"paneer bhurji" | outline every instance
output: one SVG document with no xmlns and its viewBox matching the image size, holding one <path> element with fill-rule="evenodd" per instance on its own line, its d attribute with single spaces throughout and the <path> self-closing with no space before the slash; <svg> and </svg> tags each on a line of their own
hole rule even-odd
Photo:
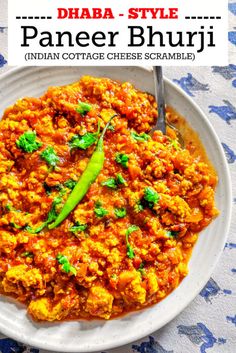
<svg viewBox="0 0 236 353">
<path fill-rule="evenodd" d="M 63 87 L 52 87 L 40 98 L 26 98 L 18 100 L 14 105 L 6 109 L 0 124 L 0 293 L 8 295 L 27 305 L 29 314 L 36 320 L 45 321 L 76 319 L 109 319 L 131 311 L 138 310 L 159 302 L 178 286 L 188 272 L 188 262 L 199 232 L 207 226 L 218 213 L 214 203 L 214 191 L 217 181 L 217 176 L 208 162 L 194 144 L 187 143 L 184 149 L 180 146 L 173 130 L 166 135 L 157 130 L 151 138 L 148 134 L 157 118 L 157 106 L 153 96 L 136 90 L 130 83 L 118 83 L 106 78 L 97 78 L 85 76 L 78 82 Z M 72 198 L 78 198 L 78 192 L 82 195 L 62 218 L 63 208 L 67 208 Z M 178 115 L 167 107 L 167 116 L 171 119 L 178 119 Z M 101 142 L 103 157 L 95 155 Z"/>
</svg>

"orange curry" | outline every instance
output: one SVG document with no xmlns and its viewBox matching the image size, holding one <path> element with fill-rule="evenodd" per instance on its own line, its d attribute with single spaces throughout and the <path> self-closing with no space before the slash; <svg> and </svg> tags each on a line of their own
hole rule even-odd
<svg viewBox="0 0 236 353">
<path fill-rule="evenodd" d="M 36 320 L 48 321 L 72 319 L 91 319 L 96 318 L 109 319 L 130 311 L 142 309 L 163 299 L 178 286 L 187 272 L 188 261 L 199 232 L 210 223 L 217 213 L 214 203 L 214 194 L 217 178 L 211 166 L 190 142 L 183 150 L 171 130 L 167 137 L 157 131 L 151 138 L 148 134 L 157 117 L 157 106 L 153 96 L 136 90 L 130 83 L 118 83 L 106 78 L 97 78 L 86 76 L 76 83 L 61 87 L 52 87 L 40 98 L 22 98 L 6 110 L 0 123 L 0 288 L 2 294 L 12 296 L 27 305 L 29 314 Z M 105 162 L 101 172 L 84 197 L 64 221 L 56 229 L 49 230 L 48 226 L 59 213 L 88 163 L 96 147 L 97 140 L 106 123 L 113 114 L 117 114 L 104 137 Z M 179 117 L 168 107 L 168 118 L 174 120 Z"/>
</svg>

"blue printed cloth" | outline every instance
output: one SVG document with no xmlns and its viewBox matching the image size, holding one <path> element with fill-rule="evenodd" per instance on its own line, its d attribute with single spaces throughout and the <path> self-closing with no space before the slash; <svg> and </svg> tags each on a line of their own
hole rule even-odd
<svg viewBox="0 0 236 353">
<path fill-rule="evenodd" d="M 232 222 L 229 236 L 224 251 L 216 268 L 207 284 L 191 304 L 182 313 L 166 326 L 148 337 L 120 349 L 115 349 L 116 353 L 130 352 L 149 353 L 236 353 L 236 218 L 234 215 Z M 182 88 L 188 95 L 192 97 L 207 115 L 221 140 L 230 169 L 233 183 L 233 211 L 235 216 L 236 206 L 236 4 L 235 0 L 229 3 L 229 31 L 228 36 L 230 65 L 223 67 L 186 67 L 164 68 L 165 75 Z M 8 70 L 7 63 L 7 0 L 1 0 L 0 11 L 0 74 Z M 0 334 L 0 353 L 41 353 L 38 349 L 29 347 L 5 337 Z"/>
</svg>

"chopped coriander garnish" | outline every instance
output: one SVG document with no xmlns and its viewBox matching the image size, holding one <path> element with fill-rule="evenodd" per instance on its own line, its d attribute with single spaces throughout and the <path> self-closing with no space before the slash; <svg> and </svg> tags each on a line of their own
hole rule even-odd
<svg viewBox="0 0 236 353">
<path fill-rule="evenodd" d="M 34 234 L 36 234 L 42 231 L 44 227 L 45 227 L 52 222 L 57 218 L 56 206 L 61 203 L 62 199 L 59 197 L 55 197 L 50 210 L 47 217 L 47 220 L 44 222 L 38 227 L 34 229 L 30 226 L 27 226 L 26 229 L 29 233 Z"/>
<path fill-rule="evenodd" d="M 71 274 L 76 275 L 77 272 L 75 267 L 70 264 L 68 258 L 65 256 L 61 254 L 58 254 L 56 258 L 60 265 L 61 263 L 62 267 L 62 270 L 66 272 L 67 273 L 73 273 Z"/>
<path fill-rule="evenodd" d="M 144 208 L 140 200 L 139 200 L 134 207 L 134 211 L 137 213 L 138 213 L 144 210 Z"/>
<path fill-rule="evenodd" d="M 40 233 L 47 224 L 46 222 L 44 223 L 43 223 L 38 227 L 33 229 L 31 226 L 26 226 L 26 230 L 30 233 L 32 234 L 36 234 Z"/>
<path fill-rule="evenodd" d="M 62 199 L 59 197 L 55 197 L 53 202 L 52 205 L 51 210 L 49 211 L 46 223 L 48 224 L 52 222 L 57 218 L 57 214 L 56 207 L 58 205 L 62 202 Z"/>
<path fill-rule="evenodd" d="M 48 165 L 54 167 L 56 166 L 57 162 L 59 162 L 59 158 L 54 150 L 52 146 L 48 146 L 40 155 L 41 159 L 45 160 Z"/>
<path fill-rule="evenodd" d="M 170 145 L 174 147 L 176 149 L 174 150 L 179 150 L 180 148 L 179 144 L 178 144 L 177 140 L 172 140 Z"/>
<path fill-rule="evenodd" d="M 10 222 L 10 226 L 16 229 L 23 229 L 24 227 L 25 226 L 20 226 L 13 222 Z"/>
<path fill-rule="evenodd" d="M 58 196 L 61 197 L 67 193 L 65 192 L 67 192 L 65 188 L 61 188 L 59 193 Z"/>
<path fill-rule="evenodd" d="M 81 136 L 79 135 L 74 135 L 70 141 L 69 144 L 71 148 L 79 148 L 85 150 L 89 147 L 95 143 L 96 143 L 97 139 L 98 133 L 87 133 Z"/>
<path fill-rule="evenodd" d="M 142 276 L 144 276 L 146 272 L 144 268 L 144 263 L 141 263 L 137 271 L 141 273 Z"/>
<path fill-rule="evenodd" d="M 104 186 L 108 187 L 109 188 L 115 189 L 117 188 L 117 184 L 115 179 L 113 178 L 108 178 L 108 179 L 102 182 L 101 185 Z"/>
<path fill-rule="evenodd" d="M 129 158 L 126 154 L 120 153 L 118 154 L 117 154 L 115 159 L 117 163 L 121 164 L 123 167 L 128 168 L 128 164 Z"/>
<path fill-rule="evenodd" d="M 135 256 L 134 250 L 133 249 L 129 242 L 129 235 L 133 232 L 139 229 L 139 227 L 135 225 L 131 225 L 131 227 L 130 225 L 126 231 L 126 240 L 127 256 L 131 259 L 133 259 Z"/>
<path fill-rule="evenodd" d="M 128 237 L 131 233 L 140 229 L 139 227 L 135 225 L 130 225 L 132 226 L 129 226 L 126 232 L 126 234 Z"/>
<path fill-rule="evenodd" d="M 113 125 L 109 125 L 108 130 L 109 130 L 113 132 L 115 131 L 115 127 Z"/>
<path fill-rule="evenodd" d="M 68 188 L 72 190 L 73 190 L 75 186 L 77 183 L 78 182 L 72 179 L 68 179 L 68 180 L 64 182 L 64 185 Z"/>
<path fill-rule="evenodd" d="M 101 218 L 107 215 L 108 213 L 108 211 L 102 207 L 102 206 L 101 202 L 97 201 L 99 202 L 96 202 L 94 210 L 95 215 L 99 218 Z"/>
<path fill-rule="evenodd" d="M 7 204 L 5 207 L 6 211 L 9 211 L 7 212 L 11 211 L 12 208 L 10 204 Z"/>
<path fill-rule="evenodd" d="M 111 277 L 113 279 L 117 279 L 117 275 L 116 274 L 112 274 Z"/>
<path fill-rule="evenodd" d="M 150 208 L 154 208 L 152 207 L 158 202 L 160 197 L 159 196 L 157 192 L 151 188 L 150 187 L 146 187 L 144 191 L 144 200 L 148 203 L 148 207 Z"/>
<path fill-rule="evenodd" d="M 116 178 L 109 178 L 100 184 L 103 186 L 106 186 L 113 189 L 117 189 L 118 185 L 125 185 L 126 183 L 126 181 L 121 174 L 117 174 Z"/>
<path fill-rule="evenodd" d="M 170 237 L 174 238 L 178 236 L 179 232 L 180 231 L 167 231 L 167 235 Z"/>
<path fill-rule="evenodd" d="M 133 249 L 129 243 L 127 243 L 127 256 L 131 259 L 133 259 L 135 256 L 134 250 Z"/>
<path fill-rule="evenodd" d="M 92 108 L 92 105 L 88 103 L 82 102 L 79 101 L 76 110 L 81 116 L 85 116 Z"/>
<path fill-rule="evenodd" d="M 73 226 L 69 228 L 69 232 L 70 230 L 72 233 L 76 233 L 84 231 L 87 229 L 87 224 L 82 224 L 78 222 L 76 222 Z"/>
<path fill-rule="evenodd" d="M 44 180 L 43 185 L 43 186 L 47 194 L 50 195 L 53 190 L 54 189 L 62 192 L 61 193 L 62 195 L 63 191 L 61 190 L 64 190 L 62 185 L 60 184 L 59 184 L 53 186 L 49 186 Z"/>
<path fill-rule="evenodd" d="M 131 134 L 132 138 L 136 140 L 137 141 L 143 142 L 149 140 L 150 138 L 150 136 L 148 134 L 144 133 L 139 134 L 135 132 L 131 132 Z"/>
<path fill-rule="evenodd" d="M 116 179 L 117 184 L 121 185 L 125 185 L 126 183 L 126 181 L 121 174 L 117 174 Z"/>
<path fill-rule="evenodd" d="M 98 199 L 95 203 L 95 207 L 99 207 L 102 206 L 102 202 L 99 200 Z"/>
<path fill-rule="evenodd" d="M 125 217 L 127 213 L 126 208 L 115 208 L 114 212 L 117 218 L 123 218 Z"/>
<path fill-rule="evenodd" d="M 101 218 L 108 214 L 108 211 L 105 209 L 101 207 L 97 208 L 94 209 L 95 215 L 99 218 Z"/>
<path fill-rule="evenodd" d="M 21 255 L 21 257 L 25 257 L 32 258 L 34 257 L 34 254 L 31 252 L 25 251 L 27 252 L 23 252 Z"/>
<path fill-rule="evenodd" d="M 36 135 L 35 131 L 27 131 L 19 137 L 19 138 L 16 142 L 17 147 L 24 151 L 24 152 L 31 153 L 39 149 L 42 145 L 42 143 L 36 141 Z"/>
<path fill-rule="evenodd" d="M 49 195 L 50 195 L 52 191 L 52 187 L 50 186 L 45 182 L 43 182 L 43 186 L 48 196 Z"/>
</svg>

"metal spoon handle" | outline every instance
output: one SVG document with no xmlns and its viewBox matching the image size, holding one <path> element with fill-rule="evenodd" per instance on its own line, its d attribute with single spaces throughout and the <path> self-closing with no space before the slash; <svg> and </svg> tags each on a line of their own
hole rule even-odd
<svg viewBox="0 0 236 353">
<path fill-rule="evenodd" d="M 154 66 L 153 69 L 154 78 L 155 90 L 155 96 L 157 101 L 158 107 L 158 117 L 156 125 L 152 128 L 151 133 L 152 133 L 156 130 L 161 130 L 163 134 L 166 134 L 166 122 L 165 105 L 164 94 L 165 96 L 164 89 L 164 85 L 162 67 L 160 66 Z"/>
</svg>

